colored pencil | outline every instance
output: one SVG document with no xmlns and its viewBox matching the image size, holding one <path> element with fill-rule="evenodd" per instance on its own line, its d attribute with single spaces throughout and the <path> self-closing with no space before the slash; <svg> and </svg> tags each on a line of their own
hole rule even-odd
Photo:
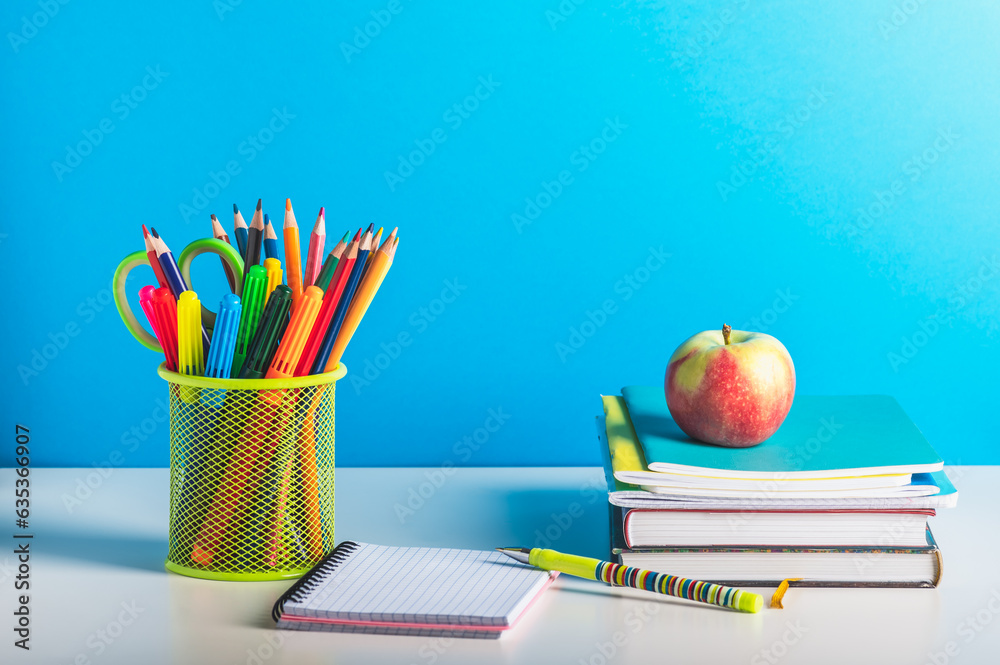
<svg viewBox="0 0 1000 665">
<path fill-rule="evenodd" d="M 370 252 L 372 237 L 370 231 L 366 231 L 360 241 L 357 259 L 353 267 L 349 278 L 332 319 L 326 331 L 321 345 L 311 368 L 311 374 L 319 374 L 325 372 L 335 341 L 361 277 L 367 257 Z"/>
<path fill-rule="evenodd" d="M 363 280 L 368 271 L 374 258 L 375 253 L 380 249 L 380 242 L 383 231 L 383 227 L 380 227 L 375 235 L 374 235 L 371 247 L 371 251 L 368 256 L 367 259 L 365 271 L 362 275 Z"/>
<path fill-rule="evenodd" d="M 287 282 L 293 293 L 293 303 L 297 303 L 303 292 L 303 279 L 298 225 L 291 204 L 290 199 L 286 199 L 283 232 L 285 255 L 285 269 L 287 273 Z"/>
<path fill-rule="evenodd" d="M 168 286 L 176 299 L 188 288 L 179 270 L 179 268 L 169 248 L 159 235 L 154 226 L 150 231 L 152 244 L 158 261 L 160 265 Z"/>
<path fill-rule="evenodd" d="M 155 229 L 151 227 L 150 231 L 155 251 L 171 290 L 177 299 L 185 291 L 189 290 L 189 286 L 185 282 L 172 253 L 162 238 Z M 209 336 L 203 322 L 201 327 L 203 344 L 203 353 L 207 355 L 209 348 Z"/>
<path fill-rule="evenodd" d="M 224 229 L 216 216 L 212 213 L 211 217 L 213 232 L 213 237 L 224 242 L 231 244 L 230 240 Z M 220 256 L 220 261 L 222 265 L 229 283 L 231 292 L 236 292 L 236 282 L 235 277 L 228 263 Z"/>
<path fill-rule="evenodd" d="M 325 292 L 328 288 L 335 270 L 346 248 L 350 234 L 348 231 L 343 238 L 328 255 L 316 280 L 315 285 Z"/>
<path fill-rule="evenodd" d="M 248 228 L 246 223 L 236 204 L 233 204 L 234 220 L 234 231 L 237 242 L 237 247 L 241 257 L 245 257 L 248 235 Z"/>
<path fill-rule="evenodd" d="M 391 247 L 384 246 L 376 252 L 370 252 L 376 256 L 367 268 L 361 286 L 359 286 L 338 334 L 328 361 L 324 371 L 329 372 L 336 368 L 347 346 L 374 298 L 393 261 L 396 243 L 394 241 Z"/>
<path fill-rule="evenodd" d="M 310 237 L 303 283 L 304 287 L 314 284 L 322 263 L 326 235 L 325 226 L 325 210 L 322 206 L 319 212 Z"/>
<path fill-rule="evenodd" d="M 304 376 L 310 374 L 315 359 L 336 309 L 337 305 L 352 271 L 357 258 L 359 239 L 354 239 L 347 247 L 337 267 L 331 280 L 330 286 L 325 292 L 319 313 L 311 331 L 295 372 L 295 376 Z"/>
<path fill-rule="evenodd" d="M 158 283 L 160 287 L 169 286 L 159 262 L 149 232 L 143 223 L 142 228 L 146 253 L 147 257 L 156 277 Z"/>
<path fill-rule="evenodd" d="M 259 198 L 256 209 L 249 228 L 246 251 L 244 258 L 245 272 L 250 266 L 257 265 L 261 263 L 260 257 L 264 230 L 263 217 L 261 209 L 261 201 Z"/>
<path fill-rule="evenodd" d="M 277 238 L 276 234 L 267 214 L 264 214 L 264 232 L 263 241 L 265 256 L 267 258 L 272 258 L 280 260 L 278 252 Z"/>
</svg>

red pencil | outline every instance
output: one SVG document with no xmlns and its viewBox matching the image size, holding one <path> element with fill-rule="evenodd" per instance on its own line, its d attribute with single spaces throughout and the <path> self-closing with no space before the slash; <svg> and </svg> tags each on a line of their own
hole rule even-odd
<svg viewBox="0 0 1000 665">
<path fill-rule="evenodd" d="M 303 288 L 314 284 L 321 267 L 324 255 L 324 247 L 326 234 L 324 208 L 321 207 L 311 234 L 307 252 L 307 258 L 303 281 Z"/>
<path fill-rule="evenodd" d="M 142 228 L 146 253 L 151 266 L 158 282 L 161 287 L 168 286 L 164 273 L 155 252 L 149 232 L 143 223 Z"/>
</svg>

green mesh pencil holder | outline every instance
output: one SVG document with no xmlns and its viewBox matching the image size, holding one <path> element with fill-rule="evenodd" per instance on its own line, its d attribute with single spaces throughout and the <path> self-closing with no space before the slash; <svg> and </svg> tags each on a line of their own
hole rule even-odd
<svg viewBox="0 0 1000 665">
<path fill-rule="evenodd" d="M 170 410 L 170 508 L 168 570 L 183 575 L 216 580 L 275 580 L 301 576 L 334 549 L 334 383 L 346 374 L 345 366 L 321 375 L 269 380 L 216 379 L 175 374 L 161 364 L 158 373 L 168 383 Z"/>
</svg>

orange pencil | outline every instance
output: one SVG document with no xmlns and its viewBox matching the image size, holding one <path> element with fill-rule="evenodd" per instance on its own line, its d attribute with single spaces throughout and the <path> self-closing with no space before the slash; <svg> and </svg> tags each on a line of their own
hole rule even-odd
<svg viewBox="0 0 1000 665">
<path fill-rule="evenodd" d="M 349 342 L 374 298 L 392 263 L 398 238 L 389 238 L 377 252 L 372 252 L 375 256 L 364 275 L 362 283 L 358 288 L 349 308 L 334 345 L 324 371 L 329 372 L 336 368 Z"/>
<path fill-rule="evenodd" d="M 287 272 L 288 286 L 292 289 L 293 297 L 293 310 L 303 292 L 303 278 L 302 273 L 299 231 L 291 203 L 290 198 L 286 198 L 285 214 L 284 218 L 283 231 L 285 254 L 285 268 Z"/>
</svg>

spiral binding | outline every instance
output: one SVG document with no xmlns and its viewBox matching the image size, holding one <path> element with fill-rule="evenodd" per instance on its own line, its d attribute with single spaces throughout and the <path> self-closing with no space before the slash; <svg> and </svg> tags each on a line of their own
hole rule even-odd
<svg viewBox="0 0 1000 665">
<path fill-rule="evenodd" d="M 276 602 L 272 611 L 272 617 L 275 621 L 279 621 L 284 610 L 284 604 L 288 601 L 301 602 L 310 593 L 318 587 L 323 580 L 319 579 L 334 572 L 339 565 L 346 560 L 353 551 L 359 547 L 358 543 L 351 541 L 344 541 L 335 547 L 332 552 L 315 566 L 286 591 Z"/>
</svg>

